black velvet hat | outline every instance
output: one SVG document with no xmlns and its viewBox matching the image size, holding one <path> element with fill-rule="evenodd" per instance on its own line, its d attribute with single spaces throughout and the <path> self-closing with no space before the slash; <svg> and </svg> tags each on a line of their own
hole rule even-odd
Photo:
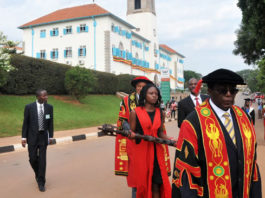
<svg viewBox="0 0 265 198">
<path fill-rule="evenodd" d="M 140 82 L 150 83 L 153 84 L 153 82 L 146 77 L 144 76 L 140 76 L 135 78 L 131 81 L 131 85 L 135 88 L 136 88 L 136 84 Z"/>
<path fill-rule="evenodd" d="M 246 101 L 252 101 L 250 100 L 252 99 L 248 98 L 243 99 Z"/>
<path fill-rule="evenodd" d="M 210 73 L 202 78 L 203 82 L 203 83 L 212 84 L 232 84 L 241 85 L 245 85 L 243 78 L 241 76 L 234 72 L 226 69 L 219 69 Z"/>
</svg>

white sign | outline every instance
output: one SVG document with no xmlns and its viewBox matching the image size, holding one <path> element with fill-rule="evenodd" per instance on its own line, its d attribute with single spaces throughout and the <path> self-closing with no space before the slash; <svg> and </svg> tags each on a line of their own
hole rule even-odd
<svg viewBox="0 0 265 198">
<path fill-rule="evenodd" d="M 170 74 L 169 69 L 161 69 L 161 76 L 162 80 L 164 78 L 170 78 Z"/>
</svg>

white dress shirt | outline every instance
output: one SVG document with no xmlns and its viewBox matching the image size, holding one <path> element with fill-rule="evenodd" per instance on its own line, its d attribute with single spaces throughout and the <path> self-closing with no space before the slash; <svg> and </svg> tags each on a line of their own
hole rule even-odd
<svg viewBox="0 0 265 198">
<path fill-rule="evenodd" d="M 190 96 L 196 108 L 196 99 L 194 98 L 198 98 L 198 101 L 200 105 L 202 102 L 200 95 L 199 93 L 197 96 L 196 96 L 192 94 L 190 94 Z"/>
<path fill-rule="evenodd" d="M 37 115 L 39 115 L 40 109 L 42 106 L 43 113 L 44 115 L 44 104 L 42 103 L 43 104 L 38 103 L 37 99 L 36 101 L 37 107 Z M 26 140 L 26 138 L 22 138 L 22 140 Z"/>
<path fill-rule="evenodd" d="M 37 107 L 37 115 L 39 115 L 40 111 L 41 107 L 44 115 L 44 104 L 43 103 L 41 104 L 37 102 L 39 101 L 36 101 Z"/>
<path fill-rule="evenodd" d="M 216 106 L 212 100 L 210 99 L 209 101 L 211 106 L 217 115 L 218 117 L 221 121 L 224 126 L 225 126 L 225 117 L 223 115 L 224 113 L 228 113 L 230 118 L 232 122 L 233 125 L 233 120 L 231 114 L 230 108 L 226 111 L 223 110 Z"/>
</svg>

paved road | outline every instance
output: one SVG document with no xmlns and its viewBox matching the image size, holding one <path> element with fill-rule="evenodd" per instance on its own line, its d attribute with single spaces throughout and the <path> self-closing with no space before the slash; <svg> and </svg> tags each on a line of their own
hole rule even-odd
<svg viewBox="0 0 265 198">
<path fill-rule="evenodd" d="M 6 198 L 29 197 L 40 197 L 59 198 L 61 197 L 70 198 L 125 198 L 130 197 L 130 189 L 127 187 L 125 178 L 120 176 L 114 176 L 113 168 L 114 164 L 113 158 L 114 154 L 114 138 L 110 137 L 99 138 L 101 139 L 82 141 L 69 144 L 52 146 L 48 148 L 46 193 L 39 192 L 34 177 L 33 173 L 28 162 L 27 152 L 20 152 L 8 153 L 0 155 L 0 197 Z M 256 128 L 259 145 L 258 150 L 259 164 L 263 179 L 265 182 L 265 159 L 261 158 L 265 152 L 265 145 L 263 139 L 263 127 L 258 120 Z M 167 129 L 170 136 L 178 136 L 177 122 L 173 121 L 166 124 Z M 171 162 L 173 162 L 174 154 L 174 148 L 170 147 Z M 241 107 L 242 101 L 238 103 Z M 265 188 L 264 181 L 263 190 Z"/>
</svg>

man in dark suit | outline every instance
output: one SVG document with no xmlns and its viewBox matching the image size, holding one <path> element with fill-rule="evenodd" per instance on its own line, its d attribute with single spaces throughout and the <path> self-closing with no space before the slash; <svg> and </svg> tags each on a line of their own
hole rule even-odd
<svg viewBox="0 0 265 198">
<path fill-rule="evenodd" d="M 198 84 L 198 80 L 194 78 L 191 78 L 188 82 L 188 87 L 190 91 L 190 95 L 187 97 L 179 101 L 178 106 L 178 127 L 180 128 L 183 121 L 184 121 L 188 114 L 190 114 L 194 109 L 195 111 L 195 107 L 199 105 L 204 101 L 206 100 L 208 96 L 199 94 L 200 85 L 196 85 Z M 172 194 L 175 194 L 178 190 L 174 184 L 172 184 Z M 175 171 L 176 173 L 176 168 L 174 165 L 173 169 L 173 179 L 175 179 L 176 175 L 174 175 Z M 175 157 L 175 161 L 177 156 L 177 152 L 176 150 Z M 196 91 L 195 89 L 196 87 Z"/>
<path fill-rule="evenodd" d="M 180 128 L 181 125 L 183 121 L 187 116 L 187 115 L 193 111 L 196 106 L 200 104 L 205 100 L 208 98 L 206 97 L 208 96 L 199 94 L 199 90 L 197 94 L 195 91 L 195 89 L 198 82 L 197 79 L 193 78 L 192 77 L 189 81 L 188 87 L 190 91 L 191 92 L 189 96 L 178 102 L 178 127 Z"/>
<path fill-rule="evenodd" d="M 35 177 L 40 191 L 43 192 L 45 191 L 45 184 L 46 178 L 45 180 L 46 164 L 46 152 L 48 143 L 51 143 L 53 136 L 53 106 L 48 104 L 47 103 L 48 96 L 46 90 L 41 89 L 36 91 L 36 95 L 37 101 L 25 106 L 24 114 L 24 118 L 22 130 L 22 146 L 25 147 L 28 143 L 29 161 L 35 173 Z"/>
</svg>

